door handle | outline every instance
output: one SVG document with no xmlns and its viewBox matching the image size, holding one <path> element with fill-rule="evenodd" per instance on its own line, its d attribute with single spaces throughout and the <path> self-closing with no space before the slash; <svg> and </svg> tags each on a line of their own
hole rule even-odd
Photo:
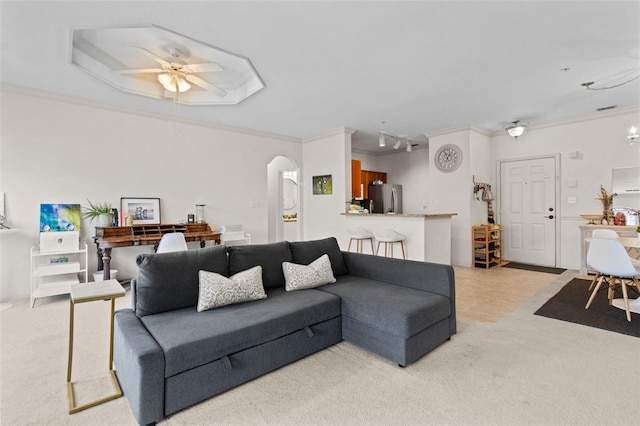
<svg viewBox="0 0 640 426">
<path fill-rule="evenodd" d="M 544 218 L 552 219 L 555 217 L 552 215 L 548 215 L 550 216 L 544 216 Z"/>
</svg>

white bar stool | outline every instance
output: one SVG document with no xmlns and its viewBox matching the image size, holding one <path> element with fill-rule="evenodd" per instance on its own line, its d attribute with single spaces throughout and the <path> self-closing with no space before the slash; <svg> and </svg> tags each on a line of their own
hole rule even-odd
<svg viewBox="0 0 640 426">
<path fill-rule="evenodd" d="M 397 232 L 397 231 L 390 229 L 382 229 L 374 231 L 375 238 L 378 242 L 376 251 L 376 255 L 378 255 L 380 247 L 380 243 L 385 243 L 385 257 L 390 257 L 394 257 L 393 250 L 393 243 L 400 243 L 404 260 L 406 257 L 404 247 L 404 241 L 406 238 L 406 236 Z M 388 256 L 388 245 L 391 243 L 390 256 Z"/>
<path fill-rule="evenodd" d="M 371 244 L 371 251 L 374 256 L 375 254 L 374 246 L 373 242 L 374 234 L 370 231 L 364 228 L 348 228 L 347 231 L 350 237 L 350 239 L 347 251 L 350 251 L 351 243 L 356 239 L 356 249 L 358 253 L 363 253 L 363 243 L 365 240 L 369 240 Z"/>
</svg>

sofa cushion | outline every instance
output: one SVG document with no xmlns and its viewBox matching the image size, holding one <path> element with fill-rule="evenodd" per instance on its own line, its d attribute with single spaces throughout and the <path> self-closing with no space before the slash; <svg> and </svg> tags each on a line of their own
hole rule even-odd
<svg viewBox="0 0 640 426">
<path fill-rule="evenodd" d="M 347 317 L 372 327 L 403 338 L 408 338 L 451 315 L 451 304 L 449 298 L 437 294 L 350 275 L 339 277 L 336 283 L 317 288 L 341 297 L 343 317 Z"/>
<path fill-rule="evenodd" d="M 134 309 L 138 317 L 197 305 L 199 290 L 199 270 L 205 270 L 218 273 L 224 276 L 229 276 L 227 258 L 227 246 L 216 246 L 200 249 L 165 253 L 145 254 L 139 255 L 136 260 L 139 268 L 139 274 L 136 280 L 136 293 Z"/>
<path fill-rule="evenodd" d="M 299 264 L 307 265 L 317 259 L 324 254 L 328 254 L 332 266 L 333 272 L 336 277 L 343 275 L 348 274 L 342 254 L 336 238 L 331 237 L 326 239 L 307 241 L 299 241 L 290 243 L 293 262 Z"/>
<path fill-rule="evenodd" d="M 262 268 L 257 266 L 245 271 L 240 272 L 228 278 L 224 276 L 213 272 L 205 271 L 200 271 L 199 276 L 200 279 L 197 311 L 200 312 L 211 309 L 232 304 L 262 299 L 267 297 L 262 284 Z"/>
<path fill-rule="evenodd" d="M 282 269 L 282 262 L 292 262 L 292 257 L 288 242 L 285 241 L 276 243 L 235 246 L 229 247 L 229 273 L 232 275 L 256 266 L 262 266 L 263 272 L 263 284 L 265 289 L 280 287 L 284 287 L 284 277 Z"/>
<path fill-rule="evenodd" d="M 166 364 L 164 377 L 169 377 L 245 349 L 264 343 L 324 321 L 341 316 L 340 299 L 334 295 L 314 289 L 287 292 L 282 288 L 267 290 L 267 298 L 260 300 L 226 306 L 199 313 L 193 307 L 142 317 L 142 322 L 163 350 Z"/>
<path fill-rule="evenodd" d="M 337 282 L 333 274 L 330 261 L 328 255 L 324 254 L 313 262 L 308 265 L 302 265 L 289 262 L 283 262 L 283 271 L 285 279 L 285 290 L 290 291 L 317 287 L 322 285 Z"/>
</svg>

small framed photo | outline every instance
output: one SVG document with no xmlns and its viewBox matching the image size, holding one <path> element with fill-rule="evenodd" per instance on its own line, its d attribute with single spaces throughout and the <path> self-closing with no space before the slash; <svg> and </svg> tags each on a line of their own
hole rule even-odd
<svg viewBox="0 0 640 426">
<path fill-rule="evenodd" d="M 123 197 L 121 200 L 121 209 L 123 220 L 123 222 L 128 215 L 133 219 L 133 224 L 161 224 L 160 198 L 127 198 Z"/>
<path fill-rule="evenodd" d="M 332 194 L 332 175 L 324 175 L 320 176 L 313 176 L 312 180 L 313 192 L 314 195 L 328 195 Z"/>
</svg>

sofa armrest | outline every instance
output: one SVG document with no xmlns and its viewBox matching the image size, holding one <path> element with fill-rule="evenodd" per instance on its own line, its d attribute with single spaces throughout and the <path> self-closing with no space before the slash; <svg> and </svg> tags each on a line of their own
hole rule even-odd
<svg viewBox="0 0 640 426">
<path fill-rule="evenodd" d="M 131 309 L 122 309 L 115 312 L 114 345 L 114 363 L 118 380 L 128 400 L 134 415 L 139 424 L 144 425 L 160 421 L 164 416 L 164 382 L 165 362 L 163 352 L 155 340 L 148 332 L 140 320 Z"/>
<path fill-rule="evenodd" d="M 454 268 L 448 265 L 375 256 L 343 251 L 343 258 L 350 275 L 361 277 L 442 295 L 450 299 L 452 316 L 451 314 L 450 330 L 451 334 L 456 334 L 455 283 Z"/>
</svg>

